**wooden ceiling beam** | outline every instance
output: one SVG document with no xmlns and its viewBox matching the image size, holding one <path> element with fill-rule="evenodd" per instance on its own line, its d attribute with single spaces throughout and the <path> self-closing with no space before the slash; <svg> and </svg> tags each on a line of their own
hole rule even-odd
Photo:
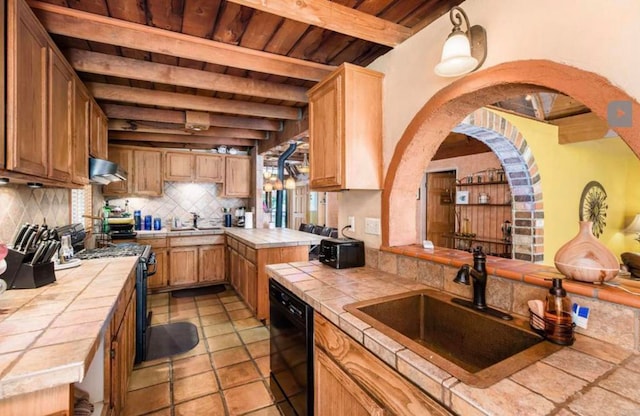
<svg viewBox="0 0 640 416">
<path fill-rule="evenodd" d="M 210 112 L 215 112 L 271 118 L 295 120 L 299 118 L 300 112 L 298 108 L 242 101 L 230 100 L 194 95 L 169 92 L 98 83 L 87 83 L 87 87 L 96 99 L 164 107 L 186 109 Z"/>
<path fill-rule="evenodd" d="M 568 144 L 600 139 L 605 137 L 609 131 L 609 127 L 607 122 L 601 119 L 593 113 L 589 112 L 590 113 L 580 114 L 553 120 L 551 124 L 558 126 L 558 144 Z"/>
<path fill-rule="evenodd" d="M 101 106 L 108 118 L 131 120 L 136 120 L 180 124 L 185 125 L 185 111 L 138 107 L 106 103 Z M 213 127 L 240 128 L 256 130 L 273 131 L 278 131 L 282 129 L 282 122 L 278 121 L 255 118 L 237 117 L 209 114 L 209 124 Z"/>
<path fill-rule="evenodd" d="M 123 141 L 139 143 L 165 143 L 177 145 L 184 147 L 190 144 L 208 145 L 215 146 L 219 145 L 236 146 L 254 146 L 256 141 L 248 139 L 241 139 L 219 138 L 202 136 L 188 135 L 161 134 L 137 132 L 109 131 L 109 142 L 119 141 Z"/>
<path fill-rule="evenodd" d="M 320 81 L 336 68 L 331 66 L 228 44 L 121 20 L 85 12 L 70 8 L 31 0 L 30 5 L 48 32 L 65 36 L 156 53 L 253 71 L 313 81 Z"/>
<path fill-rule="evenodd" d="M 239 77 L 151 62 L 88 51 L 76 49 L 71 49 L 65 54 L 76 71 L 119 77 L 186 87 L 280 100 L 300 102 L 309 102 L 306 94 L 307 88 Z"/>
<path fill-rule="evenodd" d="M 396 46 L 413 35 L 413 31 L 409 28 L 345 6 L 326 0 L 227 0 L 234 3 L 286 18 L 365 40 L 392 47 Z"/>
<path fill-rule="evenodd" d="M 167 134 L 210 137 L 229 138 L 238 138 L 260 140 L 266 140 L 266 133 L 255 130 L 246 129 L 211 127 L 207 130 L 199 131 L 193 131 L 185 130 L 183 125 L 166 124 L 166 127 L 153 124 L 156 122 L 143 122 L 131 120 L 115 119 L 110 119 L 108 125 L 109 131 L 123 131 Z"/>
<path fill-rule="evenodd" d="M 269 133 L 267 140 L 258 143 L 258 153 L 260 154 L 264 153 L 277 146 L 292 140 L 300 140 L 309 136 L 309 126 L 308 117 L 301 120 L 293 120 L 285 121 L 282 131 L 273 133 Z"/>
</svg>

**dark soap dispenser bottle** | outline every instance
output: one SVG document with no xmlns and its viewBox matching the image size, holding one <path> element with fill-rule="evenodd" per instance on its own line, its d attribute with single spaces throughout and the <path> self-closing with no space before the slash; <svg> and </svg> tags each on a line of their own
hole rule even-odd
<svg viewBox="0 0 640 416">
<path fill-rule="evenodd" d="M 572 316 L 571 311 L 571 302 L 567 295 L 566 291 L 562 286 L 562 279 L 554 277 L 552 285 L 546 298 L 546 302 L 544 316 L 546 337 L 550 341 L 562 345 L 572 345 L 574 340 Z"/>
</svg>

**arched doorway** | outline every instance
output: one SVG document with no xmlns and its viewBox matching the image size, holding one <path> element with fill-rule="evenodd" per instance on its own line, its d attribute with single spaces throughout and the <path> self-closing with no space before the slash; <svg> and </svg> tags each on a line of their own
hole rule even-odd
<svg viewBox="0 0 640 416">
<path fill-rule="evenodd" d="M 576 99 L 588 107 L 599 117 L 606 119 L 608 104 L 612 101 L 629 101 L 632 107 L 632 127 L 613 127 L 636 155 L 640 155 L 640 104 L 622 90 L 600 75 L 569 66 L 546 60 L 532 60 L 505 63 L 467 76 L 447 86 L 432 97 L 415 116 L 398 143 L 388 169 L 382 195 L 382 246 L 413 244 L 419 240 L 416 215 L 407 214 L 407 208 L 415 207 L 415 191 L 420 185 L 420 173 L 426 161 L 430 160 L 446 136 L 458 123 L 475 110 L 484 106 L 513 96 L 542 91 L 558 91 Z"/>
</svg>

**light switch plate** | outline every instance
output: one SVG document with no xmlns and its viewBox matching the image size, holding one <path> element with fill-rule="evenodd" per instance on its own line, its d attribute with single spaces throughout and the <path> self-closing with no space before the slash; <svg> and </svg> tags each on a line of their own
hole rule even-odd
<svg viewBox="0 0 640 416">
<path fill-rule="evenodd" d="M 381 228 L 380 219 L 378 218 L 365 218 L 365 233 L 367 234 L 376 235 L 380 235 L 381 233 Z"/>
</svg>

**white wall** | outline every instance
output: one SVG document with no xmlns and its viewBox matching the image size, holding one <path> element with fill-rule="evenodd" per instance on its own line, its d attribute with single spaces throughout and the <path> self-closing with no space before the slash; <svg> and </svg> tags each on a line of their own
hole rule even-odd
<svg viewBox="0 0 640 416">
<path fill-rule="evenodd" d="M 531 59 L 546 59 L 581 68 L 602 75 L 637 99 L 640 95 L 640 79 L 635 75 L 640 65 L 640 57 L 633 46 L 640 42 L 640 26 L 637 22 L 640 12 L 640 0 L 617 0 L 609 2 L 592 0 L 510 0 L 468 0 L 461 5 L 469 17 L 471 24 L 480 24 L 486 29 L 488 40 L 488 55 L 483 68 L 511 61 Z M 384 108 L 383 164 L 385 174 L 397 143 L 412 118 L 435 93 L 457 78 L 439 78 L 433 72 L 433 68 L 439 60 L 443 43 L 452 28 L 447 13 L 417 34 L 371 64 L 370 68 L 384 73 Z M 380 216 L 380 192 L 359 192 L 352 196 L 352 191 L 341 194 L 339 219 L 341 228 L 346 222 L 346 217 L 359 212 L 362 197 L 366 202 L 368 215 Z M 376 239 L 368 239 L 361 228 L 355 232 L 357 238 L 365 239 L 369 246 L 375 246 Z"/>
</svg>

